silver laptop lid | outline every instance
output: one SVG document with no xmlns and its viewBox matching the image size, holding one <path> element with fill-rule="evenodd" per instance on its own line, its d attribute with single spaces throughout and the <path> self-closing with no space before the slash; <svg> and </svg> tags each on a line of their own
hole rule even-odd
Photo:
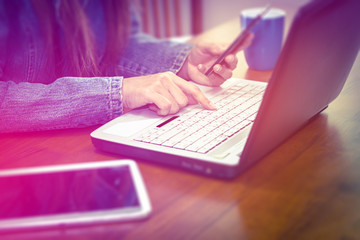
<svg viewBox="0 0 360 240">
<path fill-rule="evenodd" d="M 360 4 L 358 0 L 315 0 L 300 9 L 295 18 L 272 76 L 270 80 L 257 116 L 250 134 L 240 161 L 242 169 L 256 162 L 303 126 L 314 116 L 326 108 L 328 104 L 338 96 L 347 78 L 359 50 L 360 42 Z"/>
</svg>

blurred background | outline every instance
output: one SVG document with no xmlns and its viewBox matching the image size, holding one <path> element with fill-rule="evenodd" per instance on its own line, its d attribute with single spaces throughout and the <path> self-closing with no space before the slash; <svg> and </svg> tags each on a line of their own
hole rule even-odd
<svg viewBox="0 0 360 240">
<path fill-rule="evenodd" d="M 223 0 L 132 0 L 135 4 L 140 19 L 141 19 L 143 31 L 160 38 L 178 37 L 178 39 L 185 39 L 208 30 L 231 20 L 239 19 L 240 11 L 246 8 L 259 7 L 263 7 L 269 4 L 274 7 L 289 9 L 289 17 L 285 21 L 292 21 L 291 17 L 296 10 L 301 6 L 311 0 Z M 234 29 L 234 31 L 239 31 L 239 29 Z"/>
</svg>

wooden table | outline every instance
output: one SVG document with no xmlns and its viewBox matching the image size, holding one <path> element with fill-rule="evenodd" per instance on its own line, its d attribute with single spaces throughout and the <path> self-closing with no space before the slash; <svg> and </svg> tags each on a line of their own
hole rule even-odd
<svg viewBox="0 0 360 240">
<path fill-rule="evenodd" d="M 268 155 L 260 162 L 238 177 L 230 181 L 209 178 L 178 170 L 141 161 L 138 163 L 149 192 L 153 208 L 152 216 L 148 220 L 135 222 L 66 229 L 57 229 L 1 236 L 1 239 L 188 239 L 355 239 L 360 239 L 360 98 L 359 94 L 360 84 L 360 57 L 358 57 L 341 95 L 321 114 L 305 127 Z M 22 134 L 0 134 L 0 169 L 7 168 L 78 162 L 99 161 L 117 159 L 122 157 L 95 150 L 91 143 L 89 134 L 98 126 L 82 129 L 75 129 Z M 195 39 L 230 40 L 236 36 L 237 31 L 228 31 L 239 26 L 235 20 L 218 27 Z M 272 72 L 262 73 L 248 70 L 243 56 L 239 55 L 240 62 L 234 76 L 266 81 Z"/>
</svg>

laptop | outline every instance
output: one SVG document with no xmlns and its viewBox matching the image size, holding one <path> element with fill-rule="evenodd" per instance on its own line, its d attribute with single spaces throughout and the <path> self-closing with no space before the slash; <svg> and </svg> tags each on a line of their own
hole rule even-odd
<svg viewBox="0 0 360 240">
<path fill-rule="evenodd" d="M 357 0 L 315 0 L 300 8 L 293 22 L 270 80 L 266 83 L 234 78 L 227 81 L 220 87 L 215 88 L 201 87 L 205 94 L 218 107 L 216 111 L 205 110 L 198 106 L 188 106 L 175 115 L 161 117 L 147 109 L 133 110 L 105 124 L 91 133 L 91 138 L 94 146 L 101 150 L 118 154 L 127 157 L 144 160 L 185 169 L 212 177 L 233 178 L 257 162 L 305 125 L 315 116 L 321 112 L 339 95 L 359 51 L 360 41 L 360 5 Z"/>
</svg>

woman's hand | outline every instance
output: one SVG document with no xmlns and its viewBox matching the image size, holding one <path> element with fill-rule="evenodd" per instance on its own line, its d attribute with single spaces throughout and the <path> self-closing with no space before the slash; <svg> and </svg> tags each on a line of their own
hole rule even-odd
<svg viewBox="0 0 360 240">
<path fill-rule="evenodd" d="M 177 75 L 185 79 L 190 80 L 203 85 L 210 86 L 219 86 L 228 79 L 232 77 L 232 72 L 236 67 L 238 61 L 235 54 L 231 54 L 225 57 L 223 64 L 216 64 L 213 69 L 213 71 L 208 77 L 204 74 L 212 65 L 221 54 L 226 50 L 227 46 L 223 44 L 205 43 L 200 43 L 193 48 L 189 54 L 186 60 Z M 243 44 L 238 48 L 236 52 L 244 49 L 250 45 L 253 38 L 251 33 L 245 40 Z"/>
<path fill-rule="evenodd" d="M 156 112 L 160 115 L 164 115 L 173 114 L 189 104 L 194 104 L 199 103 L 206 109 L 211 110 L 215 110 L 215 108 L 196 85 L 183 79 L 171 72 L 165 72 L 146 76 L 127 78 L 123 79 L 123 104 L 125 109 L 133 109 L 147 105 L 148 105 L 150 109 Z"/>
</svg>

